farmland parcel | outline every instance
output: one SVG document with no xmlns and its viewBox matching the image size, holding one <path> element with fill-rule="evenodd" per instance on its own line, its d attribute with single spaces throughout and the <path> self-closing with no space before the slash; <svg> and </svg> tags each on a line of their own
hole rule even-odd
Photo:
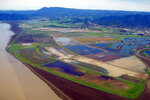
<svg viewBox="0 0 150 100">
<path fill-rule="evenodd" d="M 143 44 L 148 45 L 149 43 L 149 38 L 142 37 L 140 38 L 122 38 L 122 41 L 120 41 L 116 38 L 111 35 L 107 34 L 107 38 L 102 32 L 96 30 L 96 31 L 88 29 L 56 28 L 46 28 L 39 24 L 34 21 L 34 24 L 31 24 L 32 20 L 31 19 L 30 24 L 28 20 L 20 25 L 23 29 L 24 34 L 21 34 L 15 37 L 8 47 L 7 50 L 18 59 L 27 64 L 43 71 L 50 73 L 79 84 L 103 91 L 121 96 L 128 98 L 136 98 L 143 92 L 148 76 L 148 71 L 147 66 L 134 55 L 135 52 L 141 48 Z M 83 36 L 79 38 L 75 35 L 71 35 L 74 34 L 72 33 Z M 134 65 L 133 62 L 138 62 Z M 43 24 L 46 22 L 44 20 Z"/>
</svg>

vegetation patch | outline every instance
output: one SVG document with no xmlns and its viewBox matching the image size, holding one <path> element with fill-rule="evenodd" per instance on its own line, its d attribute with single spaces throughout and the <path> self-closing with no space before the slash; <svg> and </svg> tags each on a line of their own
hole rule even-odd
<svg viewBox="0 0 150 100">
<path fill-rule="evenodd" d="M 110 37 L 105 37 L 99 38 L 101 37 L 97 37 L 95 38 L 76 38 L 75 40 L 86 43 L 86 42 L 90 42 L 94 43 L 99 42 L 107 42 L 114 41 L 116 40 Z"/>
</svg>

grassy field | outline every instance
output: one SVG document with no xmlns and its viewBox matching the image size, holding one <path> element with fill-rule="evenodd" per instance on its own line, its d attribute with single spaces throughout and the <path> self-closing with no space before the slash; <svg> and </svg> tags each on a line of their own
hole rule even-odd
<svg viewBox="0 0 150 100">
<path fill-rule="evenodd" d="M 104 37 L 105 35 L 105 34 L 98 32 L 68 32 L 70 33 L 65 33 L 62 35 L 69 37 Z"/>
<path fill-rule="evenodd" d="M 88 42 L 101 42 L 105 41 L 106 42 L 114 41 L 116 40 L 110 37 L 97 37 L 95 38 L 76 38 L 75 40 L 85 43 Z"/>
<path fill-rule="evenodd" d="M 28 26 L 28 25 L 35 26 L 37 25 L 41 27 L 64 27 L 69 28 L 74 27 L 78 27 L 82 25 L 82 23 L 77 23 L 74 25 L 69 24 L 65 23 L 60 23 L 64 20 L 60 21 L 62 20 L 51 20 L 47 19 L 43 20 L 38 19 L 40 20 L 30 20 L 29 22 L 25 23 L 24 24 Z M 21 26 L 22 26 L 22 25 L 21 24 Z"/>
<path fill-rule="evenodd" d="M 132 35 L 122 35 L 114 34 L 110 34 L 110 36 L 118 40 L 122 40 L 122 38 L 131 37 L 142 37 L 144 36 Z"/>
</svg>

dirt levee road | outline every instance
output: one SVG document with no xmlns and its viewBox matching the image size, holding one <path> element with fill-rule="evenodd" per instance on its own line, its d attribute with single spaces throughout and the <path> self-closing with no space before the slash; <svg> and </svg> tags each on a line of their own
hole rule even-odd
<svg viewBox="0 0 150 100">
<path fill-rule="evenodd" d="M 0 100 L 61 100 L 47 85 L 46 83 L 45 83 L 34 74 L 24 65 L 7 53 L 5 49 L 9 40 L 10 36 L 14 34 L 9 30 L 10 26 L 10 25 L 4 23 L 0 23 Z"/>
</svg>

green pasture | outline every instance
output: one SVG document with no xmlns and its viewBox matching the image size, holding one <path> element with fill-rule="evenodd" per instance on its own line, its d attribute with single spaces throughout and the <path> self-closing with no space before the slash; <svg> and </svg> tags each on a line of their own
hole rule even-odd
<svg viewBox="0 0 150 100">
<path fill-rule="evenodd" d="M 142 37 L 144 36 L 132 35 L 124 35 L 114 34 L 110 34 L 112 35 L 108 35 L 118 40 L 122 40 L 122 38 L 126 38 L 135 37 Z M 145 38 L 146 38 L 146 37 L 145 36 Z"/>
<path fill-rule="evenodd" d="M 106 35 L 100 32 L 71 32 L 67 33 L 63 33 L 64 36 L 69 37 L 102 37 L 106 36 Z"/>
<path fill-rule="evenodd" d="M 47 35 L 51 32 L 39 30 L 33 30 L 30 28 L 24 28 L 23 31 L 23 33 L 28 34 L 37 34 L 46 35 L 49 36 Z"/>
<path fill-rule="evenodd" d="M 59 20 L 49 20 L 43 21 L 39 19 L 35 20 L 31 20 L 30 24 L 29 22 L 26 22 L 23 24 L 28 25 L 39 25 L 41 27 L 47 26 L 47 27 L 52 25 L 56 27 L 66 27 L 71 28 L 72 26 L 72 25 L 64 23 L 60 23 L 63 21 Z"/>
</svg>

